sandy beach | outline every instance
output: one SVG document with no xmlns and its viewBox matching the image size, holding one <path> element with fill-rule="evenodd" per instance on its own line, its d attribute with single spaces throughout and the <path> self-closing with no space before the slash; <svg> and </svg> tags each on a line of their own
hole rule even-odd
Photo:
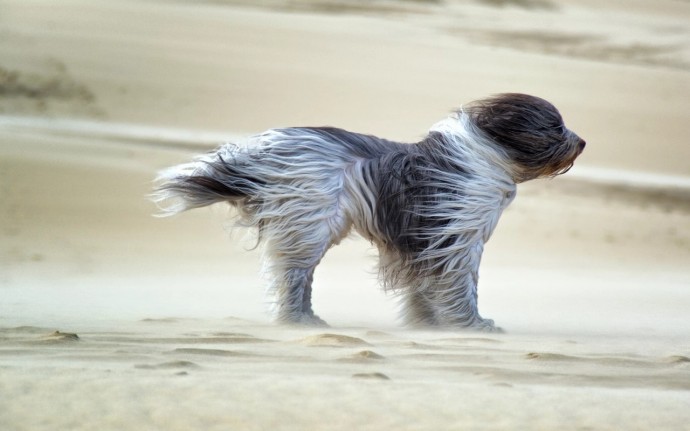
<svg viewBox="0 0 690 431">
<path fill-rule="evenodd" d="M 690 2 L 682 0 L 630 0 L 566 2 L 562 0 L 395 1 L 275 0 L 257 3 L 239 0 L 193 2 L 173 1 L 0 0 L 0 430 L 497 430 L 690 430 L 690 26 Z M 164 219 L 152 217 L 157 207 L 146 199 L 157 171 L 214 147 L 276 126 L 331 125 L 412 143 L 462 102 L 505 91 L 532 93 L 557 105 L 567 124 L 589 143 L 574 169 L 563 177 L 524 184 L 487 245 L 480 273 L 480 311 L 507 331 L 502 334 L 408 329 L 397 320 L 397 300 L 377 287 L 375 249 L 355 235 L 331 250 L 315 274 L 314 307 L 330 328 L 300 328 L 275 325 L 267 312 L 257 251 L 251 251 L 252 235 L 232 227 L 227 208 L 216 206 Z"/>
</svg>

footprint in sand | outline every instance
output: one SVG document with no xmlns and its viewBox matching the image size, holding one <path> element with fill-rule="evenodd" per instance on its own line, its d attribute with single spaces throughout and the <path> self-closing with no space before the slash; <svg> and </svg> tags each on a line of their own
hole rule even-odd
<svg viewBox="0 0 690 431">
<path fill-rule="evenodd" d="M 191 348 L 190 348 L 177 348 L 172 351 L 172 353 L 192 354 L 197 355 L 217 356 L 224 357 L 250 357 L 259 356 L 254 354 L 246 352 L 241 352 L 228 350 L 218 349 Z"/>
<path fill-rule="evenodd" d="M 139 364 L 134 366 L 135 368 L 140 369 L 154 370 L 163 369 L 187 369 L 200 368 L 199 364 L 189 361 L 171 361 L 158 364 Z"/>
<path fill-rule="evenodd" d="M 328 333 L 324 334 L 320 334 L 309 336 L 298 341 L 302 344 L 311 347 L 341 347 L 364 346 L 369 346 L 370 344 L 360 338 L 337 334 L 331 334 Z"/>
<path fill-rule="evenodd" d="M 40 339 L 44 342 L 53 343 L 59 343 L 81 341 L 78 335 L 74 333 L 68 333 L 57 331 L 53 332 L 53 333 L 43 337 Z"/>
<path fill-rule="evenodd" d="M 401 346 L 405 348 L 416 349 L 428 350 L 429 349 L 437 349 L 437 347 L 430 345 L 416 342 L 412 341 L 408 341 L 401 343 Z"/>
<path fill-rule="evenodd" d="M 385 357 L 370 350 L 363 350 L 352 355 L 338 359 L 338 361 L 343 362 L 355 362 L 359 363 L 370 362 L 374 362 L 381 361 L 386 359 Z"/>
<path fill-rule="evenodd" d="M 534 360 L 551 361 L 579 361 L 584 359 L 582 358 L 560 354 L 552 353 L 548 353 L 530 352 L 525 355 L 526 359 Z"/>
<path fill-rule="evenodd" d="M 369 373 L 356 373 L 352 375 L 352 378 L 360 379 L 381 380 L 392 380 L 388 376 L 382 373 L 378 372 L 373 372 Z"/>
</svg>

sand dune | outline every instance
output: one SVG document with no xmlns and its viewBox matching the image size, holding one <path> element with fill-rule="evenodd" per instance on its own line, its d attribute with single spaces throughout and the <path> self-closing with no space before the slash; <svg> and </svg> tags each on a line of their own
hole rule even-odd
<svg viewBox="0 0 690 431">
<path fill-rule="evenodd" d="M 690 96 L 690 2 L 628 0 L 567 2 L 559 0 L 397 1 L 207 1 L 0 1 L 0 430 L 160 429 L 171 430 L 331 430 L 582 429 L 689 430 L 690 376 L 690 146 Z M 226 208 L 214 207 L 166 219 L 153 218 L 156 208 L 146 198 L 156 171 L 224 142 L 237 140 L 273 126 L 328 124 L 413 142 L 448 111 L 466 101 L 501 91 L 527 91 L 555 101 L 569 125 L 588 141 L 587 150 L 568 176 L 523 185 L 486 248 L 480 278 L 480 309 L 506 330 L 505 334 L 410 330 L 399 325 L 395 300 L 377 287 L 374 249 L 355 237 L 332 249 L 316 273 L 314 305 L 331 328 L 284 327 L 271 324 L 251 235 L 232 229 Z"/>
</svg>

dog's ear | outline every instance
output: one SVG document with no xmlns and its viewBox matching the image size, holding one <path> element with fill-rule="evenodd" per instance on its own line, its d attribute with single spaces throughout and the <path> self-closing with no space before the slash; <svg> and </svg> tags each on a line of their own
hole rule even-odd
<svg viewBox="0 0 690 431">
<path fill-rule="evenodd" d="M 538 97 L 516 93 L 504 93 L 470 103 L 467 110 L 471 117 L 474 124 L 497 143 L 527 153 L 548 145 L 556 139 L 563 137 L 566 130 L 560 113 L 551 103 Z"/>
<path fill-rule="evenodd" d="M 539 97 L 517 93 L 504 93 L 470 103 L 463 110 L 469 115 L 473 125 L 488 137 L 498 146 L 502 148 L 520 172 L 518 182 L 542 176 L 556 175 L 569 168 L 582 149 L 584 141 L 566 128 L 560 113 L 551 103 Z"/>
</svg>

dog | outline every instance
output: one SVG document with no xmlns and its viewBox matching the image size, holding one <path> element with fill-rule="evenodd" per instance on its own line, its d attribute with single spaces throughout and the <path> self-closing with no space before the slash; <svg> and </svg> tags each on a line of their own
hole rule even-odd
<svg viewBox="0 0 690 431">
<path fill-rule="evenodd" d="M 436 124 L 421 141 L 409 145 L 332 127 L 293 127 L 272 129 L 248 139 L 244 145 L 227 144 L 192 161 L 160 172 L 153 198 L 166 215 L 225 201 L 237 210 L 240 224 L 258 229 L 258 240 L 263 248 L 263 261 L 278 322 L 299 324 L 326 325 L 313 311 L 311 303 L 314 269 L 328 250 L 354 230 L 379 248 L 379 277 L 385 289 L 401 297 L 403 319 L 408 325 L 449 327 L 499 331 L 492 320 L 481 317 L 478 310 L 477 282 L 482 252 L 505 208 L 514 200 L 517 184 L 536 178 L 553 177 L 568 171 L 585 148 L 585 141 L 566 127 L 558 110 L 545 99 L 525 94 L 506 93 L 471 102 Z"/>
</svg>

